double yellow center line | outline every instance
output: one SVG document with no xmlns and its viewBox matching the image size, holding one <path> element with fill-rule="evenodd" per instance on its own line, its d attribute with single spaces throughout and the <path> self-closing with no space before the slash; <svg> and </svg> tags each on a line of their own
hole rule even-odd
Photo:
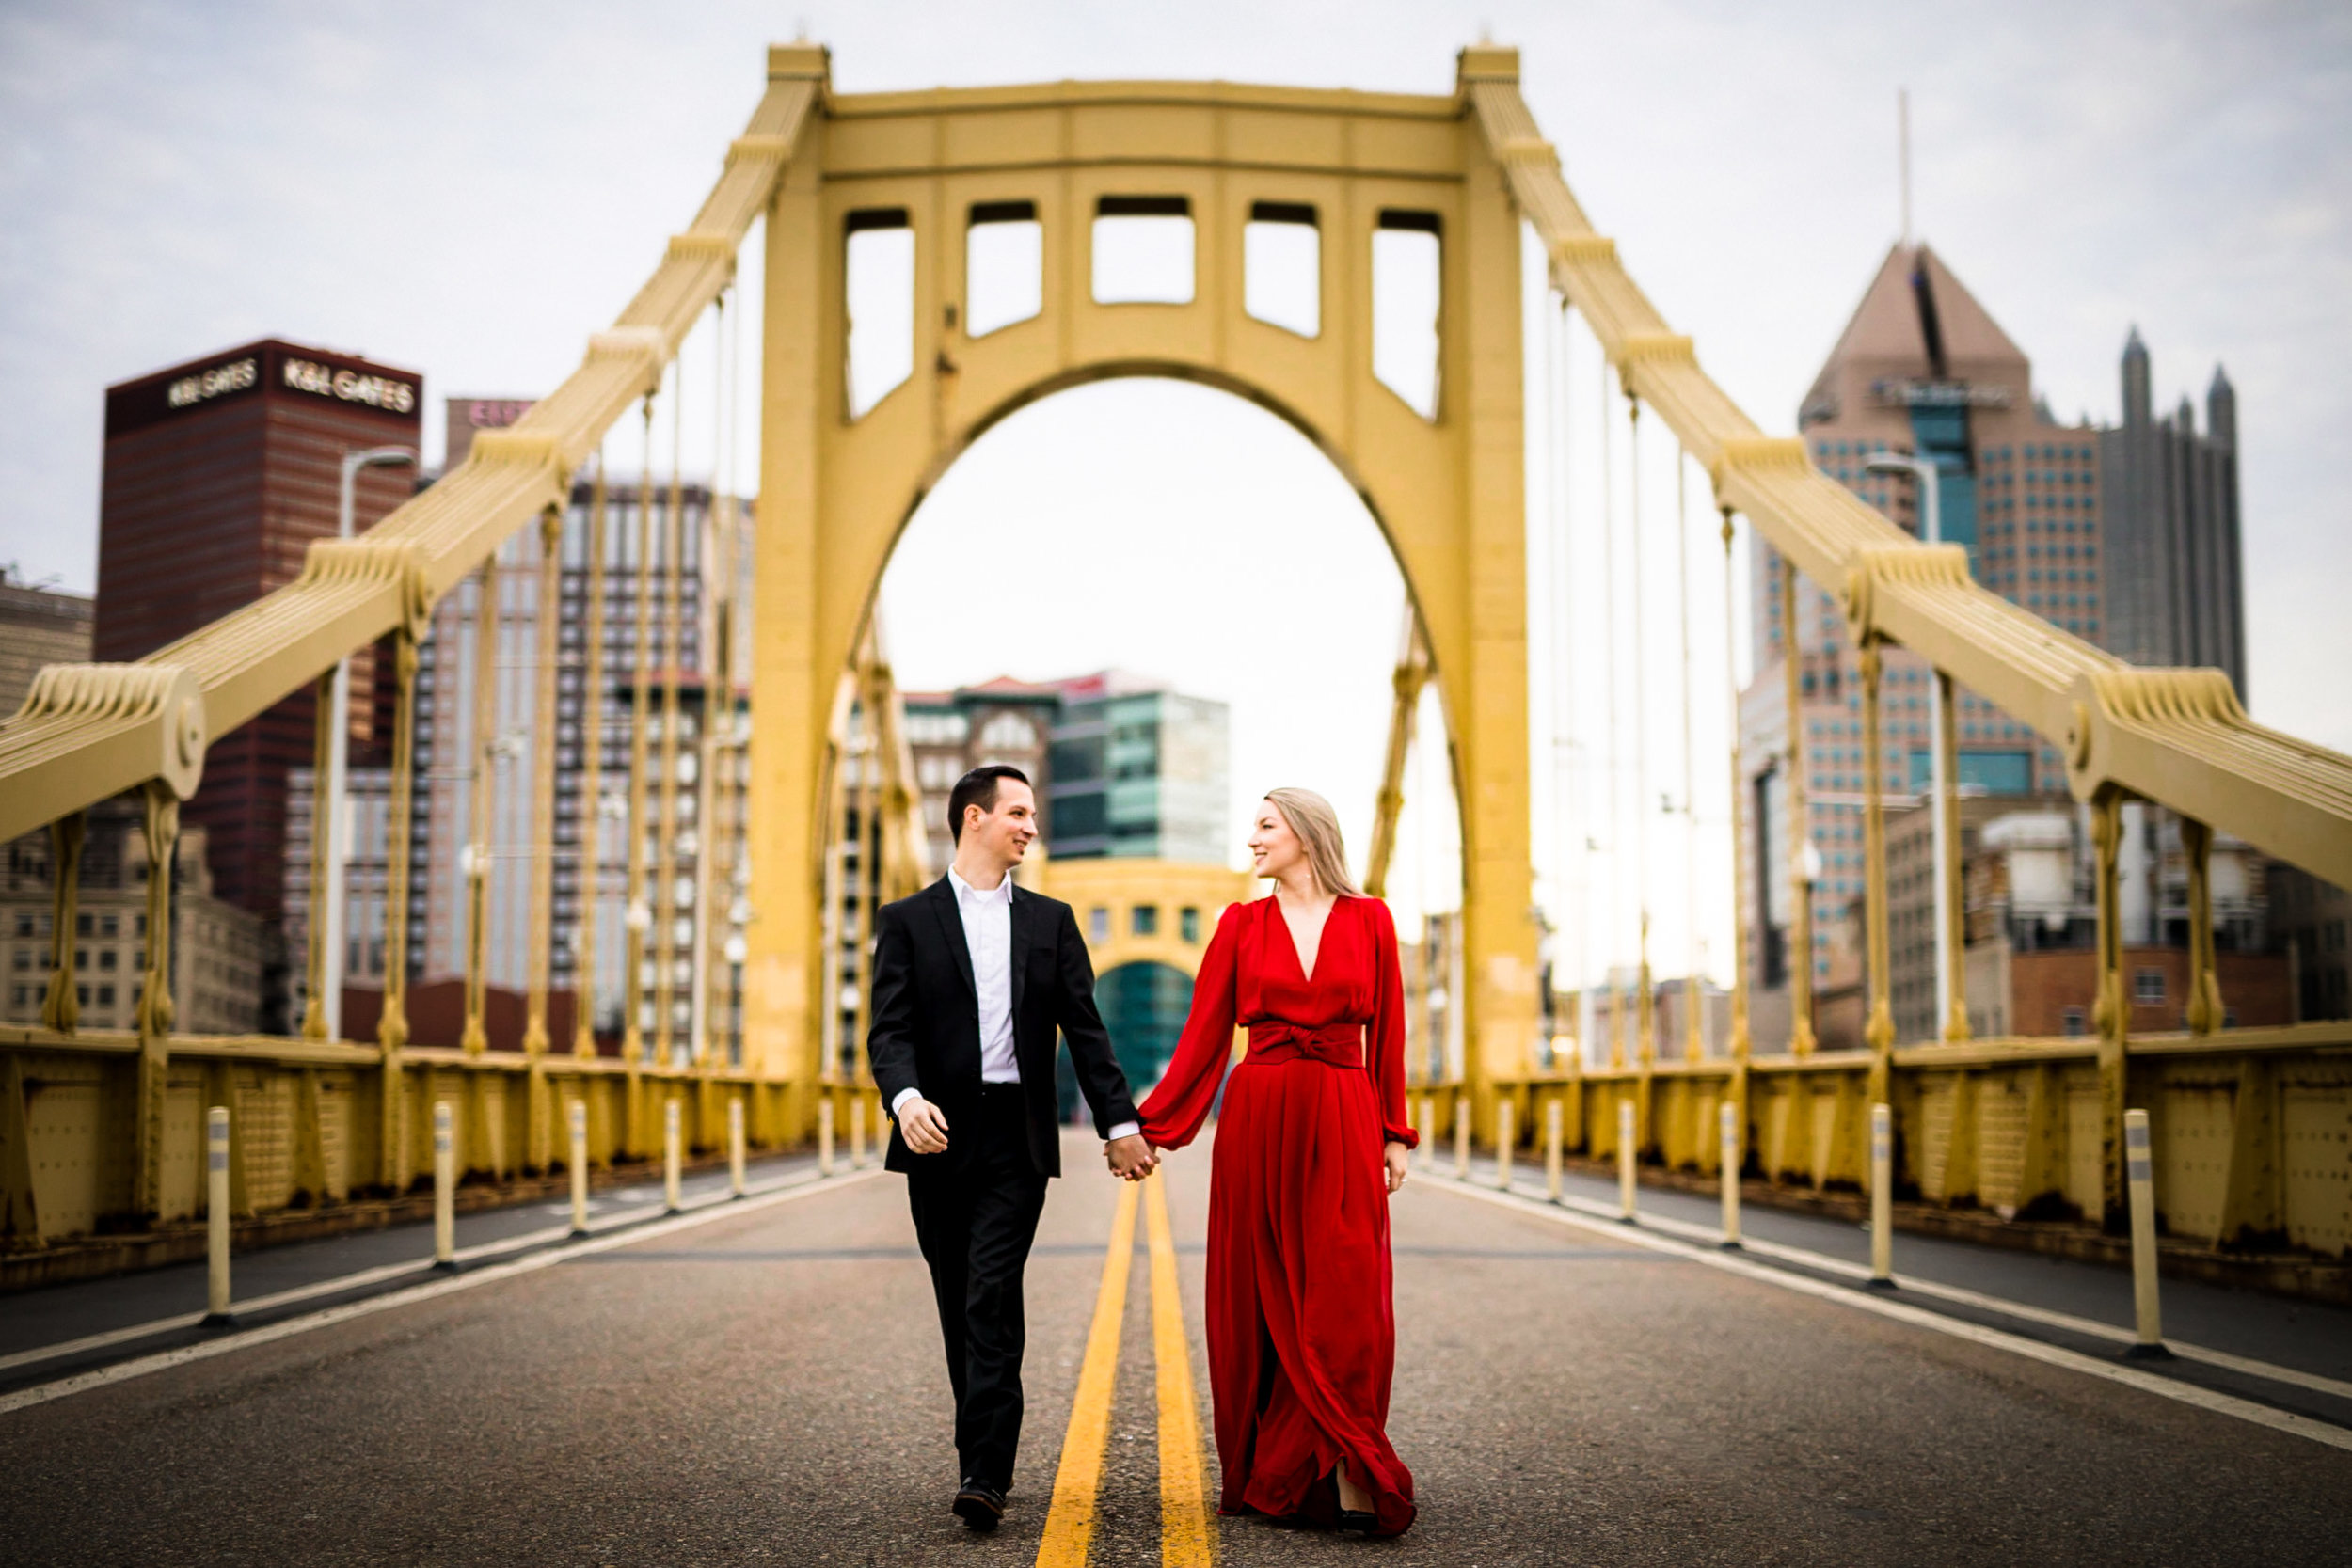
<svg viewBox="0 0 2352 1568">
<path fill-rule="evenodd" d="M 1123 1185 L 1118 1200 L 1099 1292 L 1037 1562 L 1038 1568 L 1086 1568 L 1093 1533 L 1120 1353 L 1138 1198 L 1147 1193 L 1156 1387 L 1163 1568 L 1209 1568 L 1212 1551 L 1194 1387 L 1164 1184 L 1156 1173 L 1143 1182 Z"/>
</svg>

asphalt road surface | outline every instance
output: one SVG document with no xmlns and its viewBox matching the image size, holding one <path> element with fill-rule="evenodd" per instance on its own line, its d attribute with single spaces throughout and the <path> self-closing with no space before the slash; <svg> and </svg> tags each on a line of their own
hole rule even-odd
<svg viewBox="0 0 2352 1568">
<path fill-rule="evenodd" d="M 956 1481 L 937 1329 L 898 1178 L 864 1175 L 516 1274 L 0 1414 L 0 1561 L 18 1563 L 501 1564 L 1027 1564 L 1040 1561 L 1120 1196 L 1089 1139 L 1073 1139 L 1028 1273 L 1028 1417 L 1010 1514 L 994 1536 L 971 1535 L 946 1508 Z M 1420 1523 L 1400 1541 L 1369 1544 L 1235 1518 L 1214 1523 L 1216 1560 L 1231 1568 L 1375 1560 L 1502 1568 L 1536 1563 L 2341 1563 L 2352 1560 L 2352 1451 L 1631 1243 L 1605 1224 L 1571 1224 L 1450 1191 L 1417 1175 L 1394 1202 L 1399 1352 L 1391 1435 L 1418 1480 Z M 1087 1561 L 1161 1563 L 1163 1503 L 1148 1227 L 1137 1219 Z M 1207 1399 L 1199 1323 L 1208 1148 L 1170 1156 L 1164 1177 L 1194 1384 Z"/>
</svg>

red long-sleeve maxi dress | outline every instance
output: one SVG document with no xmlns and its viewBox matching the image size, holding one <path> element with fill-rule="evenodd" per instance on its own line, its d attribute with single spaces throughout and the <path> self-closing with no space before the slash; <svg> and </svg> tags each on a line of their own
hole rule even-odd
<svg viewBox="0 0 2352 1568">
<path fill-rule="evenodd" d="M 1414 1519 L 1412 1478 L 1385 1435 L 1395 1346 L 1384 1141 L 1416 1142 L 1405 1110 L 1403 990 L 1392 915 L 1379 899 L 1338 898 L 1324 927 L 1311 976 L 1306 974 L 1275 897 L 1226 909 L 1196 978 L 1189 1018 L 1168 1070 L 1140 1110 L 1144 1135 L 1155 1148 L 1180 1148 L 1197 1134 L 1214 1104 L 1237 1023 L 1248 1029 L 1248 1051 L 1227 1085 L 1214 1149 L 1207 1246 L 1206 1327 L 1216 1438 L 1224 1476 L 1220 1512 L 1331 1519 L 1337 1493 L 1325 1479 L 1343 1457 L 1373 1497 L 1380 1533 L 1402 1532 Z"/>
</svg>

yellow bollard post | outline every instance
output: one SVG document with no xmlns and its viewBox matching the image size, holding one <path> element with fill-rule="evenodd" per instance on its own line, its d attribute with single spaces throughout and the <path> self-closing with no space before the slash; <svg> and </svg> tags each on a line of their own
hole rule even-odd
<svg viewBox="0 0 2352 1568">
<path fill-rule="evenodd" d="M 1638 1224 L 1635 1140 L 1635 1112 L 1630 1099 L 1620 1099 L 1618 1102 L 1616 1148 L 1620 1190 L 1621 1224 Z"/>
<path fill-rule="evenodd" d="M 664 1188 L 666 1212 L 675 1213 L 681 1210 L 680 1177 L 681 1167 L 681 1108 L 679 1100 L 673 1095 L 665 1101 L 664 1133 Z"/>
<path fill-rule="evenodd" d="M 2124 1124 L 2135 1301 L 2137 1338 L 2125 1354 L 2132 1358 L 2163 1359 L 2171 1356 L 2161 1335 L 2157 1245 L 2150 1124 L 2147 1111 L 2135 1109 L 2125 1112 Z"/>
<path fill-rule="evenodd" d="M 1883 1103 L 1873 1104 L 1870 1113 L 1870 1229 L 1871 1274 L 1867 1284 L 1874 1289 L 1892 1289 L 1896 1286 L 1891 1270 L 1891 1191 L 1893 1181 L 1891 1108 Z"/>
<path fill-rule="evenodd" d="M 1564 1112 L 1561 1098 L 1555 1095 L 1548 1099 L 1546 1120 L 1546 1167 L 1548 1197 L 1556 1203 L 1561 1199 L 1563 1189 Z"/>
<path fill-rule="evenodd" d="M 436 1101 L 433 1109 L 433 1129 L 435 1197 L 434 1219 L 435 1268 L 445 1272 L 455 1270 L 453 1228 L 453 1190 L 455 1176 L 452 1105 L 447 1101 Z"/>
<path fill-rule="evenodd" d="M 736 1199 L 744 1198 L 746 1192 L 745 1164 L 746 1160 L 744 1109 L 743 1101 L 739 1094 L 730 1100 L 728 1105 L 728 1129 L 731 1196 Z"/>
<path fill-rule="evenodd" d="M 853 1093 L 850 1105 L 850 1164 L 852 1169 L 863 1169 L 866 1163 L 866 1101 L 863 1093 Z"/>
<path fill-rule="evenodd" d="M 1740 1131 L 1737 1107 L 1727 1101 L 1719 1105 L 1719 1159 L 1721 1174 L 1723 1233 L 1720 1244 L 1724 1249 L 1740 1249 L 1740 1176 L 1742 1161 Z"/>
<path fill-rule="evenodd" d="M 1497 1101 L 1497 1188 L 1507 1192 L 1511 1185 L 1513 1158 L 1516 1141 L 1516 1103 L 1511 1098 L 1503 1097 Z"/>
<path fill-rule="evenodd" d="M 212 1324 L 230 1324 L 230 1112 L 216 1105 L 207 1112 L 207 1210 L 208 1307 L 205 1322 Z"/>
<path fill-rule="evenodd" d="M 1466 1180 L 1470 1172 L 1470 1106 L 1467 1095 L 1457 1089 L 1453 1098 L 1452 1111 L 1454 1149 L 1454 1178 L 1458 1180 Z"/>
<path fill-rule="evenodd" d="M 589 1203 L 588 1147 L 587 1113 L 584 1101 L 576 1099 L 569 1102 L 569 1166 L 572 1216 L 571 1233 L 575 1236 L 586 1235 Z"/>
<path fill-rule="evenodd" d="M 1436 1162 L 1435 1129 L 1435 1100 L 1433 1095 L 1423 1094 L 1420 1099 L 1418 1128 L 1422 1163 L 1424 1168 L 1434 1169 Z"/>
<path fill-rule="evenodd" d="M 829 1177 L 834 1174 L 834 1102 L 828 1093 L 818 1102 L 818 1170 L 821 1177 Z"/>
</svg>

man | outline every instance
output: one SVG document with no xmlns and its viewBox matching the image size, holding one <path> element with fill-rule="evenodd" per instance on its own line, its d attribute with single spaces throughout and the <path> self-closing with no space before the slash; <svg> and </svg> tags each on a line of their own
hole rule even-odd
<svg viewBox="0 0 2352 1568">
<path fill-rule="evenodd" d="M 1019 1372 L 1025 1339 L 1022 1277 L 1049 1179 L 1060 1173 L 1055 1066 L 1057 1030 L 1068 1040 L 1078 1084 L 1094 1115 L 1113 1173 L 1139 1180 L 1156 1165 L 1093 1001 L 1093 971 L 1070 906 L 1014 887 L 1011 873 L 1038 833 L 1035 797 L 1027 778 L 1014 767 L 988 766 L 971 771 L 955 785 L 948 803 L 956 850 L 948 874 L 921 893 L 882 908 L 878 924 L 868 1051 L 875 1080 L 895 1121 L 885 1168 L 905 1174 L 917 1239 L 932 1276 L 953 1391 L 961 1485 L 950 1506 L 974 1529 L 994 1528 L 1012 1481 L 1023 1405 Z"/>
</svg>

